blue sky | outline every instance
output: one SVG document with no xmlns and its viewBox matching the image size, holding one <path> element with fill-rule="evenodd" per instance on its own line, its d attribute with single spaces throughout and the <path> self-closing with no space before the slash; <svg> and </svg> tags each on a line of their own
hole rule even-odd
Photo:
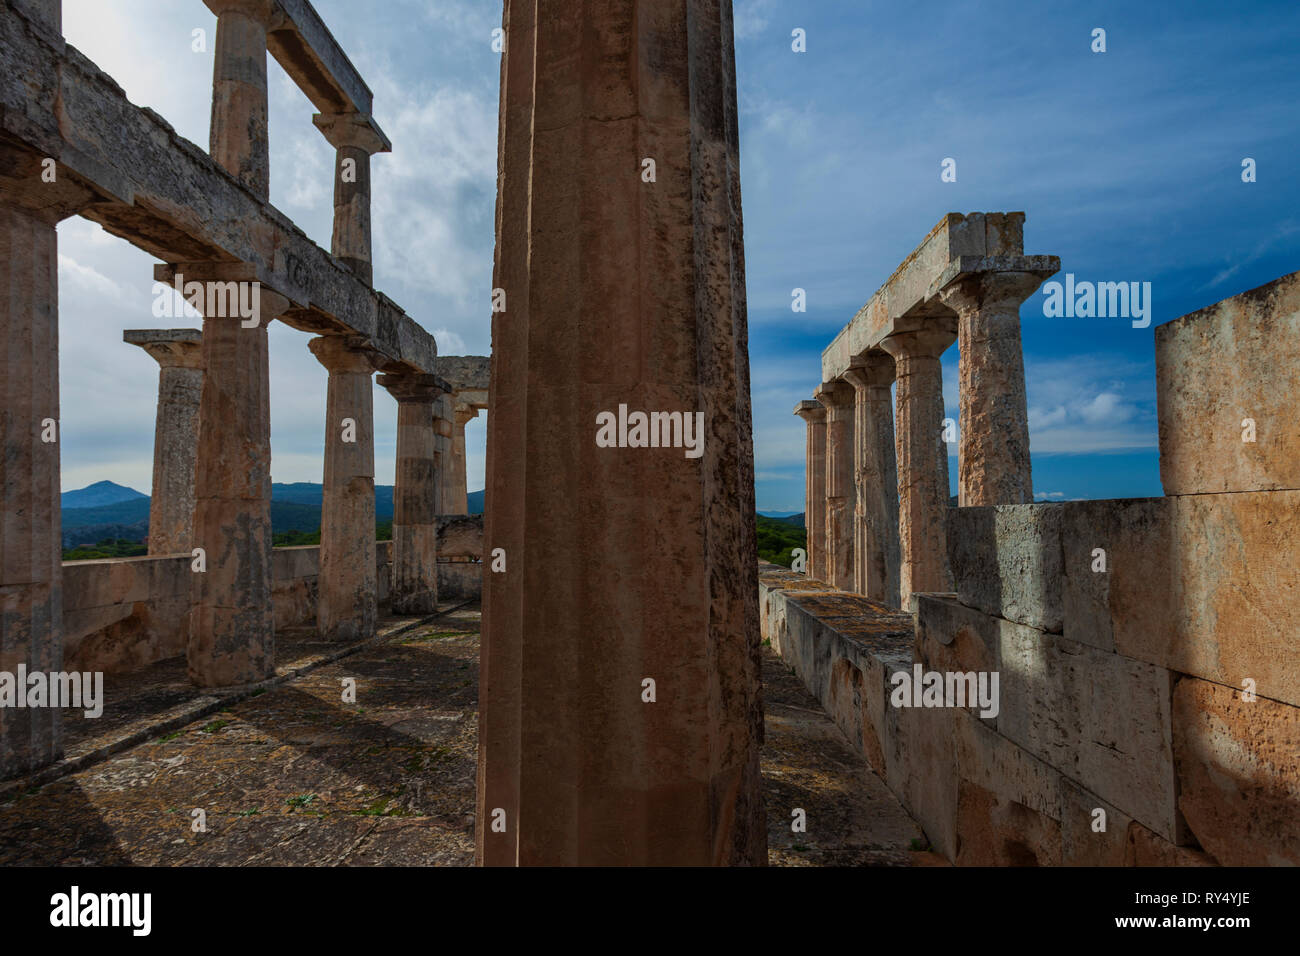
<svg viewBox="0 0 1300 956">
<path fill-rule="evenodd" d="M 1055 254 L 1079 280 L 1152 282 L 1152 327 L 1135 330 L 1125 319 L 1047 319 L 1038 294 L 1022 308 L 1035 492 L 1051 500 L 1159 495 L 1153 341 L 1154 326 L 1300 268 L 1299 3 L 932 3 L 736 0 L 736 16 L 758 505 L 762 510 L 803 510 L 803 423 L 790 412 L 818 383 L 820 350 L 946 212 L 1023 210 L 1028 254 Z M 498 59 L 490 44 L 501 6 L 492 0 L 389 0 L 358 17 L 350 0 L 316 0 L 316 5 L 375 92 L 375 113 L 395 150 L 374 160 L 375 283 L 436 335 L 443 354 L 487 354 L 493 217 Z M 148 491 L 157 367 L 143 352 L 121 343 L 122 328 L 177 325 L 149 315 L 151 258 L 75 219 L 60 226 L 64 488 L 108 478 Z M 134 102 L 155 108 L 185 136 L 206 147 L 212 55 L 191 52 L 191 30 L 216 24 L 198 0 L 64 0 L 67 39 L 114 76 Z M 311 106 L 273 62 L 270 73 L 272 201 L 326 248 L 330 237 L 332 151 L 310 123 Z M 298 331 L 272 326 L 272 468 L 277 481 L 320 480 L 325 376 Z M 391 483 L 396 403 L 376 390 L 377 481 Z M 468 426 L 470 487 L 482 488 L 483 418 Z M 956 347 L 943 362 L 948 413 L 956 419 Z M 789 299 L 794 287 L 807 289 L 808 311 L 792 314 Z M 940 182 L 940 162 L 956 159 L 957 183 Z M 1241 182 L 1242 158 L 1257 160 L 1257 182 Z M 807 53 L 791 52 L 794 28 L 807 31 Z M 1090 51 L 1096 27 L 1106 29 L 1106 53 Z"/>
</svg>

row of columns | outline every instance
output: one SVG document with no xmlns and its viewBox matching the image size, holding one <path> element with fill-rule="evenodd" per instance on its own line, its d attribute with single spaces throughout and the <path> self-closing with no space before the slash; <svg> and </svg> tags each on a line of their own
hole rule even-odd
<svg viewBox="0 0 1300 956">
<path fill-rule="evenodd" d="M 949 501 L 948 458 L 945 438 L 941 354 L 959 339 L 959 504 L 966 506 L 1028 503 L 1033 500 L 1019 306 L 1045 278 L 1034 272 L 983 272 L 958 279 L 938 293 L 943 303 L 956 315 L 955 331 L 949 318 L 940 317 L 920 329 L 895 332 L 853 361 L 841 379 L 818 386 L 812 402 L 800 401 L 794 412 L 807 422 L 805 520 L 808 531 L 808 572 L 839 589 L 855 591 L 894 607 L 908 608 L 912 593 L 950 591 L 951 583 L 946 550 L 946 518 Z"/>
</svg>

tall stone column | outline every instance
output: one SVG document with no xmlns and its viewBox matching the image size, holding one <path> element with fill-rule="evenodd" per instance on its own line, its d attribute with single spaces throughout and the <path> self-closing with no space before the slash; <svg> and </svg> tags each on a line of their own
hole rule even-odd
<svg viewBox="0 0 1300 956">
<path fill-rule="evenodd" d="M 857 496 L 855 515 L 854 579 L 856 591 L 891 607 L 899 607 L 899 506 L 893 407 L 891 388 L 895 373 L 894 360 L 887 354 L 875 350 L 863 356 L 861 365 L 851 367 L 844 377 L 855 387 L 855 461 Z"/>
<path fill-rule="evenodd" d="M 201 686 L 241 685 L 270 677 L 274 671 L 274 637 L 271 605 L 270 434 L 268 324 L 289 306 L 283 297 L 259 286 L 260 313 L 251 320 L 215 315 L 204 316 L 202 339 L 203 384 L 200 401 L 194 492 L 193 545 L 205 552 L 206 571 L 195 573 L 187 660 L 191 680 Z M 167 282 L 171 271 L 181 271 L 187 281 L 256 282 L 252 268 L 240 264 L 188 263 L 156 269 L 155 278 Z"/>
<path fill-rule="evenodd" d="M 807 576 L 814 578 L 822 576 L 825 557 L 825 518 L 826 410 L 818 401 L 803 400 L 795 408 L 795 413 L 806 422 L 805 487 L 805 518 L 807 562 Z"/>
<path fill-rule="evenodd" d="M 158 362 L 160 369 L 156 420 L 148 544 L 149 555 L 172 554 L 191 551 L 195 492 L 195 470 L 198 442 L 200 401 L 203 382 L 202 332 L 192 329 L 128 330 L 123 333 L 124 342 L 139 346 Z"/>
<path fill-rule="evenodd" d="M 912 592 L 951 592 L 951 579 L 947 562 L 945 530 L 949 496 L 946 445 L 943 438 L 944 409 L 940 355 L 955 339 L 954 333 L 945 330 L 929 329 L 893 334 L 881 342 L 881 348 L 893 356 L 896 367 L 897 395 L 897 422 L 896 445 L 900 505 L 899 530 L 901 551 L 900 572 L 900 607 L 908 609 Z"/>
<path fill-rule="evenodd" d="M 527 0 L 506 0 L 494 287 L 507 290 L 508 310 L 493 317 L 485 548 L 504 551 L 505 570 L 485 571 L 477 828 L 478 859 L 486 864 L 756 864 L 766 860 L 766 826 L 757 758 L 761 727 L 753 472 L 731 4 L 717 0 Z M 599 431 L 622 405 L 631 412 L 678 412 L 694 427 L 699 412 L 702 444 L 641 447 Z M 642 181 L 647 157 L 655 160 L 655 182 Z"/>
<path fill-rule="evenodd" d="M 454 484 L 453 458 L 454 404 L 451 394 L 440 395 L 434 404 L 435 456 L 435 465 L 438 475 L 438 514 L 458 513 L 453 510 L 452 491 Z"/>
<path fill-rule="evenodd" d="M 0 671 L 16 674 L 19 668 L 48 673 L 62 668 L 63 618 L 61 558 L 58 343 L 57 216 L 25 210 L 5 202 L 0 204 L 0 347 L 0 434 L 4 450 L 0 463 Z M 55 761 L 62 755 L 59 708 L 4 708 L 0 708 L 0 779 L 18 776 Z"/>
<path fill-rule="evenodd" d="M 358 277 L 368 284 L 373 282 L 371 224 L 371 193 L 370 158 L 374 153 L 389 150 L 390 146 L 374 125 L 369 116 L 358 113 L 316 114 L 312 120 L 336 150 L 332 254 L 347 263 Z"/>
<path fill-rule="evenodd" d="M 941 298 L 958 315 L 960 432 L 958 455 L 958 492 L 960 506 L 1020 504 L 1033 502 L 1027 407 L 1019 310 L 1021 303 L 1039 287 L 1043 277 L 1029 272 L 983 272 L 960 280 L 940 291 Z"/>
<path fill-rule="evenodd" d="M 451 455 L 451 486 L 449 504 L 451 509 L 448 513 L 461 515 L 468 514 L 467 494 L 467 474 L 465 428 L 466 423 L 478 415 L 478 409 L 458 402 L 454 409 L 453 429 Z"/>
<path fill-rule="evenodd" d="M 444 386 L 433 375 L 381 375 L 378 380 L 398 402 L 398 413 L 392 547 L 392 580 L 389 591 L 393 613 L 401 614 L 431 614 L 437 610 L 437 522 L 439 499 L 438 476 L 435 459 L 434 407 L 436 398 L 445 392 Z"/>
<path fill-rule="evenodd" d="M 269 161 L 267 71 L 267 30 L 272 12 L 273 0 L 203 0 L 217 17 L 210 133 L 210 154 L 216 162 L 264 199 L 269 196 Z"/>
<path fill-rule="evenodd" d="M 854 388 L 843 382 L 822 383 L 813 395 L 826 409 L 825 526 L 825 560 L 821 578 L 837 589 L 848 591 L 854 590 L 854 512 L 856 501 L 854 450 Z"/>
<path fill-rule="evenodd" d="M 320 336 L 308 343 L 311 350 L 328 372 L 317 628 L 322 640 L 345 642 L 367 639 L 376 633 L 376 536 L 374 482 L 373 394 L 372 375 L 376 368 L 371 355 L 350 336 Z"/>
</svg>

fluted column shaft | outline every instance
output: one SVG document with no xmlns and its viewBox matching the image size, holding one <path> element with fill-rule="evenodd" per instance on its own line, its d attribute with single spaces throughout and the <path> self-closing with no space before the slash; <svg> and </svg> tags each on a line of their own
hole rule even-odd
<svg viewBox="0 0 1300 956">
<path fill-rule="evenodd" d="M 899 607 L 899 506 L 893 408 L 891 386 L 894 380 L 894 360 L 887 353 L 871 352 L 864 359 L 864 364 L 849 369 L 845 376 L 855 388 L 855 459 L 857 502 L 855 517 L 854 581 L 856 591 L 892 607 Z"/>
<path fill-rule="evenodd" d="M 823 566 L 825 559 L 825 520 L 826 410 L 819 402 L 804 400 L 797 405 L 795 411 L 806 423 L 805 486 L 805 520 L 807 565 L 806 572 L 809 577 L 820 577 L 823 573 Z"/>
<path fill-rule="evenodd" d="M 209 151 L 215 161 L 265 200 L 269 195 L 269 161 L 267 71 L 267 31 L 272 11 L 272 0 L 204 0 L 211 11 L 217 14 Z"/>
<path fill-rule="evenodd" d="M 1043 281 L 1039 275 L 1022 272 L 995 272 L 974 275 L 950 285 L 940 293 L 943 299 L 958 315 L 960 434 L 958 452 L 958 493 L 960 506 L 975 506 L 1032 503 L 1033 498 L 1025 381 L 1019 310 L 1021 304 Z"/>
<path fill-rule="evenodd" d="M 452 483 L 449 502 L 450 509 L 448 513 L 464 515 L 468 513 L 467 469 L 465 431 L 465 425 L 478 415 L 478 410 L 468 406 L 457 404 L 454 411 L 450 474 Z"/>
<path fill-rule="evenodd" d="M 896 444 L 900 509 L 899 517 L 900 555 L 900 607 L 908 609 L 911 594 L 919 592 L 947 592 L 951 590 L 945 534 L 949 494 L 946 445 L 943 436 L 944 409 L 940 355 L 955 340 L 955 334 L 940 329 L 899 333 L 884 339 L 880 346 L 895 359 L 897 388 L 897 421 Z"/>
<path fill-rule="evenodd" d="M 372 376 L 375 368 L 371 355 L 346 336 L 320 336 L 308 343 L 311 350 L 328 372 L 320 558 L 318 586 L 317 630 L 323 640 L 345 642 L 367 639 L 374 635 L 377 615 L 376 590 L 376 542 L 374 480 L 373 397 Z"/>
<path fill-rule="evenodd" d="M 428 376 L 383 375 L 378 380 L 398 401 L 398 413 L 390 595 L 392 611 L 399 614 L 431 614 L 437 610 L 437 524 L 439 493 L 435 454 L 434 404 L 443 389 Z"/>
<path fill-rule="evenodd" d="M 373 281 L 372 253 L 370 160 L 373 153 L 386 150 L 388 146 L 371 125 L 368 116 L 357 113 L 317 114 L 312 120 L 336 149 L 332 254 L 346 262 L 367 285 Z"/>
<path fill-rule="evenodd" d="M 839 590 L 854 591 L 854 512 L 856 500 L 854 433 L 854 388 L 843 381 L 822 384 L 813 395 L 826 409 L 825 524 L 824 544 L 826 557 L 820 577 Z"/>
<path fill-rule="evenodd" d="M 753 477 L 734 63 L 730 0 L 510 0 L 505 4 L 495 286 L 507 291 L 508 311 L 493 316 L 485 548 L 505 551 L 506 570 L 485 573 L 477 833 L 479 861 L 491 864 L 740 864 L 766 860 L 766 826 L 757 760 L 761 721 Z M 615 415 L 622 404 L 630 411 L 677 413 L 702 428 L 702 443 L 642 446 L 631 437 L 600 444 L 601 415 Z M 646 157 L 656 160 L 656 182 L 642 180 Z"/>
<path fill-rule="evenodd" d="M 61 555 L 58 342 L 58 292 L 56 218 L 0 203 L 0 352 L 0 438 L 4 443 L 0 462 L 0 670 L 15 675 L 20 668 L 48 673 L 62 668 L 63 618 Z M 0 779 L 17 776 L 57 760 L 62 754 L 60 709 L 52 707 L 30 708 L 0 707 Z"/>
</svg>

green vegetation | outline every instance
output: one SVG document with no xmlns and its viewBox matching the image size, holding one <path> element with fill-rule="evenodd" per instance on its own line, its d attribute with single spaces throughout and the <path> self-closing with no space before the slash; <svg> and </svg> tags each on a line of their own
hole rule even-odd
<svg viewBox="0 0 1300 956">
<path fill-rule="evenodd" d="M 94 545 L 80 545 L 76 547 L 63 549 L 63 560 L 68 561 L 140 556 L 147 554 L 147 547 L 144 543 L 120 538 L 107 538 Z"/>
<path fill-rule="evenodd" d="M 792 548 L 806 548 L 806 529 L 787 520 L 757 515 L 757 539 L 759 559 L 786 567 L 792 566 Z"/>
<path fill-rule="evenodd" d="M 286 547 L 316 545 L 320 545 L 320 531 L 318 527 L 315 531 L 306 531 L 294 529 L 273 534 L 273 547 Z M 376 541 L 387 541 L 392 539 L 392 518 L 376 521 Z"/>
</svg>

